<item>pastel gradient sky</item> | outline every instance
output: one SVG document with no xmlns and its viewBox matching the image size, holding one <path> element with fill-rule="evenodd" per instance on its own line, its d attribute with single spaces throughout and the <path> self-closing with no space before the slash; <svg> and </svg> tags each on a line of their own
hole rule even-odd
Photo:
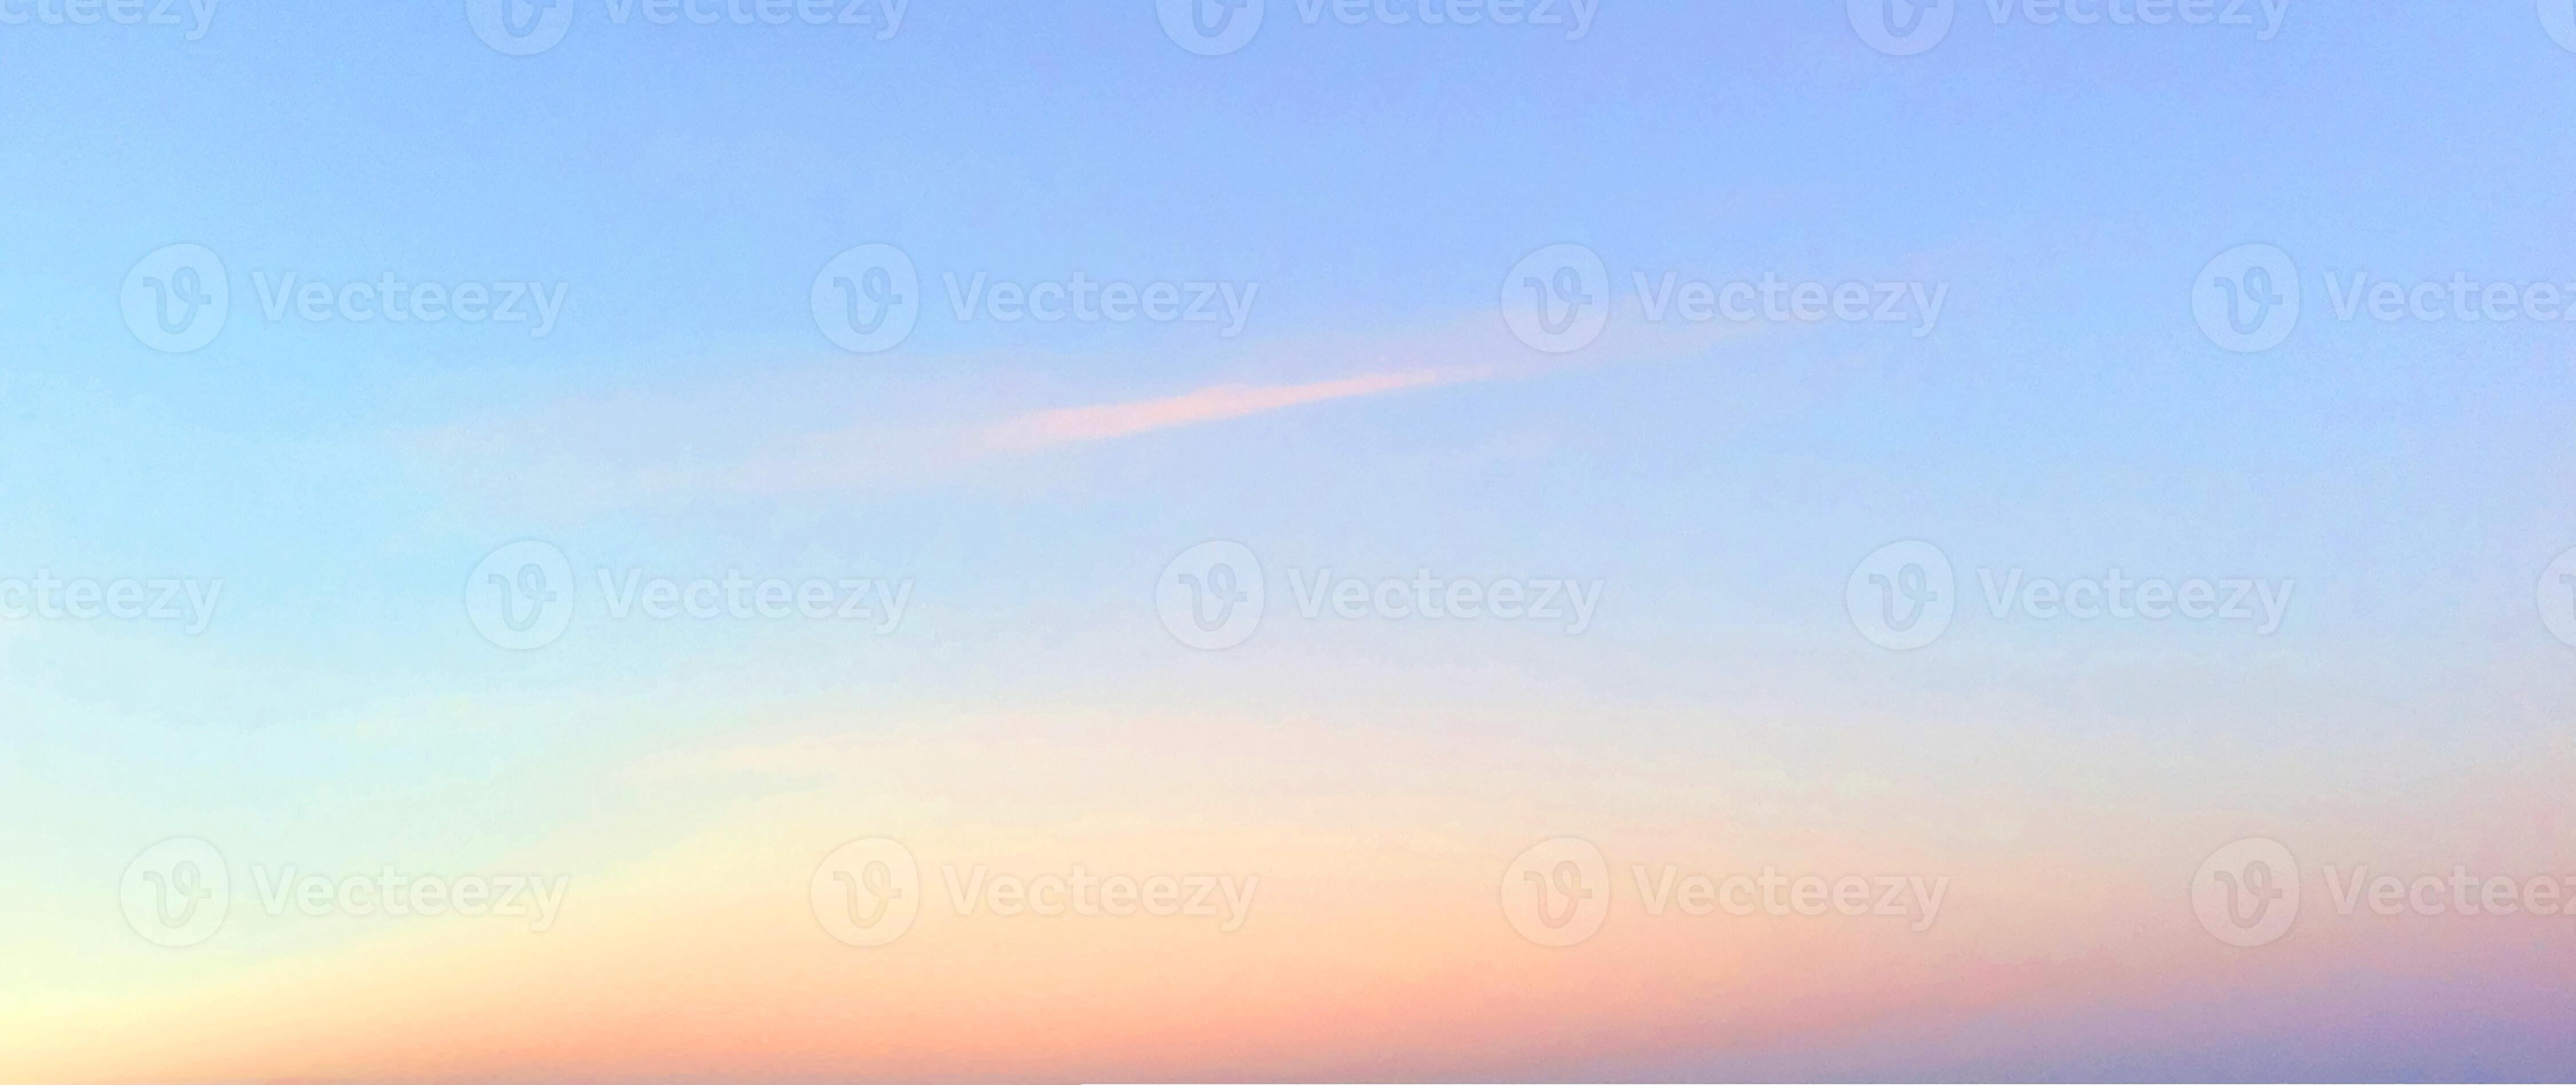
<svg viewBox="0 0 2576 1085">
<path fill-rule="evenodd" d="M 2576 917 L 2338 910 L 2327 873 L 2576 877 L 2576 643 L 2552 635 L 2548 569 L 2576 540 L 2576 323 L 2337 319 L 2330 280 L 2576 284 L 2576 15 L 2567 2 L 2289 4 L 2278 27 L 2041 23 L 1959 0 L 1946 38 L 1915 56 L 1873 50 L 1842 0 L 1602 1 L 1584 26 L 1353 24 L 1279 0 L 1240 51 L 1198 56 L 1166 33 L 1153 1 L 912 0 L 895 26 L 655 25 L 582 0 L 560 45 L 512 57 L 478 39 L 464 4 L 222 0 L 205 27 L 48 22 L 64 0 L 0 0 L 0 609 L 12 579 L 221 581 L 209 623 L 0 616 L 0 1081 L 2525 1079 L 2576 1075 Z M 299 280 L 563 284 L 555 326 L 268 320 L 256 284 Z M 2291 584 L 2281 622 L 2047 618 L 1988 609 L 1977 573 Z M 1035 876 L 1096 872 L 1258 880 L 1240 917 L 965 914 L 944 873 Z M 1243 323 L 961 320 L 942 276 L 1022 284 L 1089 279 L 1253 286 Z M 1678 280 L 1920 283 L 1947 291 L 1932 324 L 1652 319 L 1636 285 Z M 597 578 L 724 578 L 901 584 L 901 621 L 615 618 Z M 566 888 L 552 920 L 272 910 L 260 886 L 291 875 L 529 876 Z M 1595 585 L 1587 622 L 1300 614 L 1298 585 L 1324 569 L 1348 578 Z M 1642 874 L 1940 879 L 1936 915 L 1655 914 Z M 2249 242 L 2294 256 L 2307 298 L 2295 332 L 2258 354 L 2224 350 L 2194 319 L 2205 264 Z M 560 548 L 578 580 L 571 627 L 534 651 L 497 646 L 462 605 L 487 554 L 527 539 Z M 165 354 L 130 332 L 120 289 L 148 253 L 186 242 L 222 255 L 230 321 L 203 349 Z M 2213 937 L 2193 902 L 2204 859 L 2246 837 L 2295 853 L 2306 903 L 2286 937 L 2246 948 Z M 1922 648 L 1874 644 L 1846 603 L 1865 558 L 1899 539 L 1932 542 L 1957 569 L 1953 624 Z M 1167 563 L 1212 539 L 1246 545 L 1267 575 L 1259 632 L 1222 650 L 1184 644 L 1160 610 Z M 918 324 L 894 350 L 841 350 L 811 311 L 818 268 L 876 242 L 918 266 Z M 1516 339 L 1501 289 L 1525 255 L 1570 242 L 1605 262 L 1607 330 L 1566 354 Z M 917 920 L 891 943 L 848 945 L 816 911 L 827 855 L 877 837 L 918 861 Z M 217 847 L 231 887 L 220 927 L 188 946 L 155 945 L 125 907 L 147 848 L 176 838 Z M 1570 836 L 1606 857 L 1607 919 L 1578 945 L 1537 945 L 1511 911 L 1525 850 Z"/>
</svg>

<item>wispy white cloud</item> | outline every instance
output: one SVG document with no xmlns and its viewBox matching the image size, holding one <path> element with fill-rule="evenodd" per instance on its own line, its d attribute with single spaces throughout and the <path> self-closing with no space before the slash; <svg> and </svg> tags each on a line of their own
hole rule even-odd
<svg viewBox="0 0 2576 1085">
<path fill-rule="evenodd" d="M 1675 326 L 1615 318 L 1600 341 L 1571 355 L 1541 355 L 1512 340 L 1499 318 L 1485 314 L 1447 327 L 1366 338 L 1314 338 L 1257 345 L 1219 363 L 1233 379 L 1170 391 L 1070 405 L 1030 406 L 1027 393 L 960 388 L 956 382 L 914 382 L 838 408 L 841 425 L 809 426 L 837 410 L 821 400 L 834 392 L 797 391 L 794 372 L 751 378 L 773 394 L 746 396 L 741 388 L 564 404 L 538 413 L 426 434 L 420 443 L 439 472 L 470 488 L 501 489 L 506 500 L 569 512 L 606 506 L 670 504 L 712 494 L 812 493 L 929 483 L 978 464 L 1324 404 L 1610 366 L 1672 362 L 1697 355 L 1744 330 L 1726 326 Z M 787 419 L 765 410 L 757 417 L 728 409 L 727 404 L 797 403 Z M 848 396 L 848 381 L 826 381 L 811 371 L 803 377 Z M 1100 372 L 1119 372 L 1119 359 L 1103 357 L 1095 365 Z"/>
<path fill-rule="evenodd" d="M 1300 356 L 1328 359 L 1335 376 L 1281 383 L 1229 382 L 1161 396 L 1091 405 L 1043 409 L 1011 418 L 984 431 L 981 448 L 1013 452 L 1132 436 L 1171 428 L 1210 424 L 1311 404 L 1407 392 L 1442 386 L 1526 378 L 1565 370 L 1677 360 L 1739 332 L 1732 326 L 1673 327 L 1638 321 L 1632 306 L 1626 321 L 1612 321 L 1612 330 L 1588 349 L 1564 355 L 1538 355 L 1503 336 L 1500 319 L 1480 318 L 1443 331 L 1363 344 L 1309 345 Z M 1268 369 L 1312 369 L 1279 361 Z"/>
<path fill-rule="evenodd" d="M 1404 391 L 1488 378 L 1491 370 L 1433 369 L 1359 375 L 1337 379 L 1290 384 L 1223 384 L 1163 397 L 1079 407 L 1042 410 L 1010 420 L 986 431 L 986 444 L 999 450 L 1023 450 L 1062 444 L 1123 437 L 1163 429 L 1225 421 L 1302 405 Z"/>
</svg>

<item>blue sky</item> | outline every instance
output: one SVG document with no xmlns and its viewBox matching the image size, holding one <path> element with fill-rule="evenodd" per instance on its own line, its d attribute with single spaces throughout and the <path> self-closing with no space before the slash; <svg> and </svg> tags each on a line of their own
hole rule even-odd
<svg viewBox="0 0 2576 1085">
<path fill-rule="evenodd" d="M 178 824 L 326 852 L 393 838 L 461 857 L 601 833 L 634 852 L 720 794 L 620 806 L 622 768 L 745 732 L 885 729 L 944 718 L 1212 718 L 1590 744 L 1624 757 L 1733 756 L 1760 767 L 1978 781 L 2038 802 L 2041 767 L 2105 787 L 2141 764 L 2137 808 L 2210 802 L 2313 815 L 2340 786 L 2411 795 L 2550 741 L 2571 706 L 2563 647 L 2532 614 L 2533 578 L 2571 544 L 2571 325 L 2335 321 L 2322 277 L 2573 284 L 2576 64 L 2522 5 L 2294 5 L 2270 41 L 2243 27 L 2035 26 L 1963 0 L 1948 38 L 1916 57 L 1873 52 L 1837 3 L 1604 3 L 1589 29 L 1308 24 L 1283 0 L 1241 52 L 1198 57 L 1164 36 L 1152 6 L 913 1 L 899 28 L 613 25 L 592 0 L 558 47 L 519 58 L 485 47 L 451 2 L 388 8 L 233 0 L 198 41 L 171 27 L 0 26 L 0 68 L 15 89 L 0 147 L 0 503 L 0 574 L 221 578 L 222 611 L 201 637 L 153 624 L 1 624 L 0 826 L 8 882 L 86 887 Z M 1155 623 L 1154 577 L 1175 552 L 1207 539 L 1243 539 L 1279 567 L 1604 581 L 1602 618 L 1580 639 L 1509 627 L 1279 625 L 1242 653 L 1186 652 Z M 581 624 L 543 653 L 499 652 L 459 614 L 459 587 L 485 553 L 523 538 L 557 543 L 581 571 L 909 578 L 915 607 L 895 636 L 765 626 Z M 2300 595 L 2278 638 L 2227 627 L 2010 622 L 1972 612 L 1931 652 L 1891 655 L 1855 636 L 1840 599 L 1856 561 L 1896 539 L 1934 539 L 1961 568 L 2295 580 Z M 1568 241 L 1598 252 L 1624 305 L 1633 276 L 1942 283 L 1948 300 L 1935 329 L 1760 326 L 1674 345 L 1646 331 L 1556 359 L 1515 343 L 1497 312 L 1497 283 L 1531 250 Z M 1258 284 L 1241 336 L 1200 325 L 960 322 L 944 303 L 942 272 L 1026 283 L 1066 277 Z M 261 320 L 251 273 L 315 279 L 564 284 L 555 328 Z M 1048 412 L 1431 370 L 1480 375 L 1023 452 L 983 451 L 976 435 Z M 807 300 L 818 267 L 861 243 L 896 244 L 919 266 L 925 306 L 900 348 L 855 356 L 820 335 Z M 2309 295 L 2290 341 L 2258 355 L 2223 351 L 2194 325 L 2195 276 L 2221 251 L 2259 241 L 2293 256 Z M 164 355 L 127 331 L 118 286 L 145 255 L 179 242 L 215 249 L 231 274 L 231 322 L 212 346 Z M 69 889 L 40 892 L 15 931 L 102 927 Z M 421 828 L 458 799 L 524 810 L 522 821 Z M 2290 764 L 2313 774 L 2267 796 L 2248 778 Z M 44 977 L 0 972 L 0 995 L 36 999 Z M 301 824 L 341 800 L 343 825 Z"/>
</svg>

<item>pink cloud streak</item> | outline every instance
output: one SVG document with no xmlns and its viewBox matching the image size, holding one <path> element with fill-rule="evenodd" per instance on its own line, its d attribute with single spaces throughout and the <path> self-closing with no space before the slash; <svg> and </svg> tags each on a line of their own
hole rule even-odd
<svg viewBox="0 0 2576 1085">
<path fill-rule="evenodd" d="M 1295 406 L 1483 379 L 1490 374 L 1468 368 L 1393 372 L 1290 385 L 1226 384 L 1155 399 L 1039 411 L 1004 423 L 986 432 L 989 444 L 1001 449 L 1021 449 L 1126 436 L 1161 429 L 1230 420 Z"/>
</svg>

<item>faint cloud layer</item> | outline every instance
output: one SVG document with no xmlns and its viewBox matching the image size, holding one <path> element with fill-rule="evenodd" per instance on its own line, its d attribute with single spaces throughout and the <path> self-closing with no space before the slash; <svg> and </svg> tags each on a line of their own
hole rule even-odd
<svg viewBox="0 0 2576 1085">
<path fill-rule="evenodd" d="M 498 505 L 535 507 L 566 513 L 673 504 L 707 496 L 831 491 L 932 484 L 979 463 L 1184 427 L 1205 426 L 1298 407 L 1474 383 L 1525 379 L 1572 370 L 1681 360 L 1748 332 L 1740 329 L 1613 321 L 1613 332 L 1578 354 L 1540 355 L 1511 340 L 1493 313 L 1442 329 L 1370 338 L 1317 338 L 1265 345 L 1220 363 L 1224 369 L 1272 379 L 1236 379 L 1174 393 L 1067 406 L 1012 405 L 1003 391 L 961 389 L 956 380 L 869 391 L 867 401 L 824 407 L 825 396 L 848 395 L 848 382 L 805 370 L 783 371 L 773 383 L 805 405 L 794 419 L 727 405 L 767 399 L 700 389 L 598 401 L 561 401 L 538 412 L 425 433 L 416 441 L 426 469 Z M 796 430 L 796 423 L 855 416 L 862 420 Z M 1103 358 L 1087 369 L 1120 373 L 1118 358 Z M 955 403 L 995 404 L 983 418 Z"/>
<path fill-rule="evenodd" d="M 1023 449 L 1128 436 L 1163 429 L 1229 420 L 1305 404 L 1360 397 L 1488 378 L 1490 370 L 1417 370 L 1286 385 L 1219 385 L 1173 396 L 1138 401 L 1037 411 L 988 430 L 987 442 L 997 449 Z"/>
</svg>

